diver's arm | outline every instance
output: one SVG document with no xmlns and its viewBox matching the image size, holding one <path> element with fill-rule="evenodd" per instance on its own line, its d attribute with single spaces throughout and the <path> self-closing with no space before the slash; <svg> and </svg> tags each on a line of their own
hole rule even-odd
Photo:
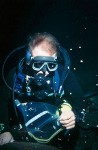
<svg viewBox="0 0 98 150">
<path fill-rule="evenodd" d="M 69 102 L 72 108 L 72 112 L 73 111 L 75 115 L 76 121 L 77 122 L 81 124 L 84 120 L 82 119 L 84 119 L 85 111 L 84 112 L 85 108 L 84 94 L 83 90 L 80 85 L 76 77 L 72 71 L 71 70 L 66 80 L 65 81 L 64 87 L 65 95 L 65 96 L 68 101 L 68 104 Z"/>
</svg>

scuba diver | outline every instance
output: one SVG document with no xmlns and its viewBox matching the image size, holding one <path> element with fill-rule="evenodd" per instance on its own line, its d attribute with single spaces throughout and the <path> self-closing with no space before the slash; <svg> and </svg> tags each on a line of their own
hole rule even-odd
<svg viewBox="0 0 98 150">
<path fill-rule="evenodd" d="M 7 143 L 12 143 L 18 140 L 28 142 L 28 141 L 32 142 L 42 143 L 46 144 L 52 141 L 61 132 L 65 135 L 70 131 L 68 130 L 75 128 L 76 123 L 83 121 L 83 119 L 85 112 L 83 108 L 83 103 L 84 94 L 79 84 L 78 83 L 76 78 L 71 70 L 70 59 L 66 49 L 62 47 L 55 37 L 49 33 L 44 32 L 42 33 L 37 33 L 29 37 L 26 44 L 23 48 L 26 53 L 18 62 L 13 68 L 11 67 L 11 71 L 6 79 L 4 73 L 5 65 L 10 57 L 7 57 L 6 61 L 4 62 L 2 74 L 5 85 L 1 90 L 0 113 L 0 145 L 3 145 Z M 9 119 L 9 111 L 11 111 L 11 104 L 13 108 L 13 112 L 11 112 L 11 116 Z M 10 109 L 8 106 L 10 103 Z M 11 66 L 12 64 L 8 64 Z M 16 124 L 17 126 L 13 125 Z"/>
</svg>

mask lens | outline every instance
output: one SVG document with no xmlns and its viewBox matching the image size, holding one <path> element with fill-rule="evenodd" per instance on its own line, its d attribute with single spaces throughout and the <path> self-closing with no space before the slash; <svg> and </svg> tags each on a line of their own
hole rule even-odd
<svg viewBox="0 0 98 150">
<path fill-rule="evenodd" d="M 41 70 L 42 66 L 43 68 L 43 63 L 41 62 L 34 62 L 32 66 L 33 69 L 37 71 Z"/>
<path fill-rule="evenodd" d="M 55 71 L 57 69 L 58 65 L 57 63 L 48 63 L 47 62 L 49 71 Z"/>
<path fill-rule="evenodd" d="M 58 68 L 58 64 L 57 63 L 49 62 L 43 62 L 45 63 L 41 62 L 34 62 L 32 66 L 33 70 L 40 71 L 42 69 L 44 69 L 42 68 L 46 65 L 49 71 L 54 71 Z"/>
</svg>

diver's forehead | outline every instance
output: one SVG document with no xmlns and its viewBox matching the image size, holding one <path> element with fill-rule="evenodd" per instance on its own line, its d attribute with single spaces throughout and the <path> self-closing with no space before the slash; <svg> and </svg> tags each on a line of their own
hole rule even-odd
<svg viewBox="0 0 98 150">
<path fill-rule="evenodd" d="M 42 43 L 32 49 L 32 55 L 33 57 L 40 56 L 53 56 L 51 55 L 55 54 L 55 50 L 52 48 L 51 44 L 50 44 L 47 42 L 42 42 Z"/>
</svg>

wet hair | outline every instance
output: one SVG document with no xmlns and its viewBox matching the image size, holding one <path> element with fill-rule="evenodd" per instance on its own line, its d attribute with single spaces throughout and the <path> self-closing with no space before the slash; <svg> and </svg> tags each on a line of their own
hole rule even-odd
<svg viewBox="0 0 98 150">
<path fill-rule="evenodd" d="M 44 41 L 46 41 L 51 45 L 52 49 L 52 50 L 57 52 L 57 49 L 59 49 L 60 45 L 58 41 L 52 34 L 45 32 L 41 33 L 35 33 L 32 37 L 32 35 L 29 36 L 27 40 L 27 45 L 30 50 L 31 47 L 34 48 L 40 44 Z"/>
</svg>

